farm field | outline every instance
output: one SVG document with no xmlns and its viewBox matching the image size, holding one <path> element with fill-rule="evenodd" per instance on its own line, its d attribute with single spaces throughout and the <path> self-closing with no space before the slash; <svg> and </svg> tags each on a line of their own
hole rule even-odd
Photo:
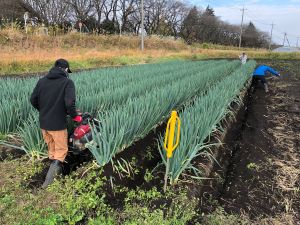
<svg viewBox="0 0 300 225">
<path fill-rule="evenodd" d="M 38 78 L 12 79 L 2 79 L 0 85 L 1 92 L 0 131 L 2 140 L 0 170 L 0 224 L 228 224 L 251 223 L 266 224 L 275 223 L 296 224 L 299 220 L 299 147 L 299 99 L 300 65 L 299 61 L 266 61 L 283 73 L 282 78 L 269 80 L 271 92 L 266 94 L 260 89 L 249 89 L 251 74 L 257 62 L 249 61 L 243 68 L 238 61 L 212 60 L 210 61 L 181 61 L 88 71 L 72 75 L 77 89 L 78 106 L 81 110 L 93 113 L 101 122 L 100 131 L 93 129 L 94 145 L 90 145 L 82 156 L 68 156 L 63 176 L 46 190 L 40 189 L 49 165 L 48 160 L 42 160 L 46 155 L 46 147 L 39 132 L 37 114 L 28 103 L 28 98 Z M 162 145 L 167 119 L 173 109 L 178 110 L 182 125 L 180 144 L 171 159 L 168 190 L 164 194 L 162 190 L 166 157 Z M 220 145 L 219 138 L 224 144 Z"/>
</svg>

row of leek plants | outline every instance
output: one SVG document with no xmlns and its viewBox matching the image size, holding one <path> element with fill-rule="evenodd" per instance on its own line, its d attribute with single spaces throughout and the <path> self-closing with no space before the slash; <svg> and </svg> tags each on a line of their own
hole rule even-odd
<svg viewBox="0 0 300 225">
<path fill-rule="evenodd" d="M 43 140 L 41 132 L 39 128 L 38 115 L 36 112 L 32 112 L 32 113 L 24 123 L 24 126 L 20 126 L 17 132 L 19 137 L 20 137 L 23 144 L 20 149 L 25 151 L 29 156 L 34 158 L 38 158 L 42 157 L 46 155 L 46 146 Z M 170 81 L 166 79 L 171 79 L 170 75 L 166 76 L 167 75 L 159 77 L 159 79 L 153 79 L 149 81 L 147 79 L 141 86 L 140 82 L 138 85 L 129 87 L 126 92 L 122 89 L 123 93 L 122 94 L 123 102 L 113 97 L 115 93 L 107 96 L 107 99 L 105 99 L 106 107 L 102 106 L 101 110 L 109 111 L 110 108 L 108 106 L 116 105 L 120 106 L 127 102 L 128 99 L 133 96 L 132 91 L 138 89 L 146 91 L 151 91 L 148 84 L 151 84 L 151 81 L 155 81 L 152 86 L 150 85 L 152 88 L 160 86 Z M 177 80 L 184 77 L 190 73 L 191 75 L 201 68 L 197 67 L 193 67 L 193 70 L 186 70 L 189 72 L 181 73 L 176 73 L 172 75 Z M 89 99 L 94 107 L 90 109 L 96 109 L 99 100 L 99 96 L 95 95 L 95 99 Z M 214 63 L 213 65 L 219 66 L 222 64 L 218 63 L 218 64 Z M 140 94 L 144 94 L 141 91 Z M 207 65 L 203 70 L 206 69 Z"/>
<path fill-rule="evenodd" d="M 184 61 L 179 63 L 171 62 L 165 63 L 161 63 L 154 65 L 144 65 L 116 68 L 110 68 L 99 70 L 86 72 L 77 76 L 72 76 L 72 78 L 76 84 L 80 84 L 77 89 L 79 95 L 84 96 L 88 88 L 93 87 L 90 91 L 94 91 L 90 94 L 95 94 L 101 92 L 105 90 L 109 90 L 113 91 L 120 88 L 125 85 L 131 85 L 135 82 L 149 78 L 159 77 L 163 74 L 171 74 L 179 70 L 183 70 L 182 66 L 183 67 L 187 68 L 195 66 L 205 66 L 210 63 L 215 63 L 212 61 L 206 64 L 204 61 L 200 62 L 188 62 Z"/>
<path fill-rule="evenodd" d="M 197 64 L 196 62 L 183 62 L 181 66 L 173 63 L 159 64 L 156 66 L 152 65 L 148 65 L 147 68 L 152 66 L 152 70 L 146 71 L 141 75 L 143 67 L 138 65 L 138 69 L 134 67 L 124 68 L 124 72 L 121 68 L 115 69 L 107 69 L 94 71 L 89 74 L 85 72 L 81 75 L 76 75 L 72 77 L 75 81 L 77 92 L 79 99 L 78 104 L 83 111 L 87 111 L 99 109 L 107 109 L 113 102 L 117 102 L 118 105 L 121 100 L 127 99 L 132 92 L 134 97 L 141 93 L 141 89 L 137 90 L 142 84 L 148 81 L 155 80 L 159 84 L 164 78 L 165 73 L 167 79 L 175 72 L 190 68 L 199 69 L 204 69 L 210 66 L 216 65 L 221 62 L 213 62 L 207 63 L 201 62 Z M 23 124 L 31 113 L 32 108 L 29 102 L 29 97 L 38 78 L 20 79 L 13 78 L 1 80 L 0 85 L 1 90 L 0 97 L 0 102 L 1 106 L 0 111 L 1 118 L 0 129 L 0 133 L 5 134 L 16 131 L 18 126 L 23 126 Z M 133 93 L 132 86 L 139 93 Z M 141 82 L 132 81 L 135 78 Z M 128 89 L 130 92 L 124 92 L 124 89 Z M 153 81 L 151 81 L 153 85 L 157 84 Z M 129 93 L 127 96 L 122 93 Z M 115 76 L 112 75 L 115 71 Z M 101 92 L 98 90 L 104 90 Z"/>
<path fill-rule="evenodd" d="M 28 102 L 28 94 L 26 101 L 15 101 L 13 104 L 7 99 L 4 109 L 8 109 L 6 115 L 0 118 L 8 118 L 11 120 L 5 120 L 1 121 L 1 125 L 9 124 L 9 128 L 0 128 L 7 133 L 14 131 L 18 126 L 18 135 L 20 136 L 24 146 L 20 147 L 32 156 L 45 154 L 45 147 L 38 124 L 38 114 L 32 108 Z M 160 87 L 167 83 L 169 78 L 170 80 L 172 76 L 176 81 L 186 76 L 190 73 L 192 74 L 199 70 L 206 71 L 211 66 L 217 67 L 224 63 L 219 61 L 212 61 L 205 64 L 203 62 L 193 63 L 188 62 L 181 64 L 181 70 L 177 67 L 177 73 L 163 75 L 148 79 L 140 82 L 136 82 L 134 86 L 127 83 L 123 84 L 129 88 L 120 90 L 123 92 L 117 92 L 123 101 L 118 101 L 115 93 L 109 94 L 107 91 L 107 98 L 102 100 L 106 103 L 105 107 L 101 107 L 102 110 L 108 111 L 112 105 L 117 105 L 119 106 L 126 103 L 127 99 L 138 96 L 145 93 L 155 87 Z M 96 94 L 94 99 L 89 99 L 94 109 L 100 107 L 98 99 L 102 97 Z M 21 83 L 25 84 L 23 78 Z M 93 90 L 91 87 L 88 91 Z M 20 83 L 18 79 L 16 83 Z M 31 79 L 28 83 L 32 83 Z M 23 123 L 19 123 L 21 120 Z"/>
<path fill-rule="evenodd" d="M 148 92 L 155 88 L 162 87 L 168 84 L 168 83 L 182 79 L 190 74 L 193 74 L 200 70 L 202 71 L 206 71 L 213 67 L 221 66 L 226 61 L 215 61 L 209 62 L 205 65 L 201 63 L 197 65 L 198 64 L 183 64 L 181 68 L 171 73 L 166 73 L 159 76 L 149 76 L 145 79 L 130 83 L 131 84 L 126 83 L 121 87 L 113 91 L 109 89 L 107 89 L 101 92 L 91 94 L 89 91 L 87 94 L 79 97 L 78 104 L 79 108 L 85 111 L 91 112 L 102 111 L 106 111 L 114 106 L 123 104 L 130 98 L 134 98 L 143 95 Z"/>
<path fill-rule="evenodd" d="M 38 115 L 35 111 L 35 113 L 27 119 L 29 120 L 25 122 L 25 126 L 19 128 L 18 132 L 21 139 L 24 145 L 20 148 L 23 150 L 29 155 L 32 157 L 36 158 L 40 158 L 46 155 L 46 147 L 41 134 L 38 124 Z M 235 63 L 229 63 L 226 67 L 229 72 L 235 68 L 236 68 L 237 62 L 233 62 Z M 183 74 L 183 78 L 188 79 L 193 79 L 193 75 L 197 74 L 195 70 L 193 74 L 190 70 L 190 74 Z M 128 105 L 131 101 L 132 103 L 132 98 L 128 98 L 127 101 L 126 101 L 121 104 L 118 104 L 114 107 L 119 107 L 123 105 Z M 224 65 L 219 65 L 215 67 L 215 70 L 220 69 L 224 69 Z M 173 81 L 168 85 L 171 86 L 176 83 L 180 82 L 179 78 L 178 80 Z M 106 109 L 105 113 L 109 113 L 110 109 Z M 152 92 L 156 93 L 158 89 L 158 87 Z M 145 92 L 150 95 L 151 92 Z M 160 89 L 164 88 L 165 87 L 160 87 Z M 223 62 L 223 64 L 225 63 L 227 62 Z"/>
<path fill-rule="evenodd" d="M 159 85 L 164 85 L 172 77 L 175 79 L 179 79 L 186 74 L 185 73 L 208 69 L 209 66 L 213 66 L 220 65 L 221 62 L 213 62 L 205 64 L 202 62 L 197 64 L 194 61 L 193 64 L 184 62 L 180 69 L 176 68 L 178 70 L 172 73 L 168 73 L 153 77 L 148 75 L 146 78 L 138 82 L 130 83 L 126 83 L 120 88 L 112 92 L 112 90 L 108 89 L 100 93 L 94 92 L 97 88 L 97 84 L 91 83 L 89 88 L 85 87 L 85 92 L 79 94 L 78 107 L 84 111 L 108 110 L 112 105 L 121 104 L 129 98 L 131 97 L 135 97 L 152 88 Z M 32 80 L 28 81 L 30 88 L 26 84 L 24 79 L 12 79 L 12 82 L 7 81 L 8 86 L 5 90 L 11 92 L 11 98 L 6 98 L 6 94 L 0 93 L 1 97 L 0 120 L 0 132 L 4 134 L 16 131 L 17 127 L 22 126 L 32 112 L 33 110 L 29 102 L 29 97 L 33 84 Z M 14 89 L 12 83 L 15 83 L 18 87 L 20 84 L 24 86 L 23 91 L 25 93 L 19 96 L 14 94 L 20 89 Z M 78 81 L 78 87 L 86 86 Z"/>
<path fill-rule="evenodd" d="M 172 73 L 181 69 L 202 65 L 205 66 L 211 63 L 215 63 L 214 61 L 206 62 L 193 62 L 182 61 L 178 62 L 173 62 L 154 64 L 134 66 L 117 68 L 109 68 L 90 71 L 86 71 L 78 73 L 72 74 L 70 76 L 74 81 L 77 85 L 78 93 L 83 95 L 87 90 L 92 91 L 98 90 L 101 91 L 107 89 L 114 90 L 126 84 L 130 85 L 131 82 L 135 82 L 139 80 L 142 80 L 148 77 L 158 77 L 164 74 L 168 73 Z M 28 96 L 31 92 L 34 86 L 39 78 L 35 77 L 33 78 L 9 78 L 0 80 L 0 87 L 1 91 L 0 96 L 0 100 L 9 98 L 11 100 L 18 100 L 23 99 Z M 89 88 L 93 85 L 93 90 Z"/>
<path fill-rule="evenodd" d="M 137 98 L 130 99 L 123 106 L 113 108 L 108 112 L 100 113 L 98 116 L 102 122 L 100 126 L 100 132 L 95 128 L 92 130 L 93 134 L 93 143 L 88 146 L 89 150 L 91 151 L 99 165 L 102 166 L 110 162 L 114 156 L 137 140 L 141 139 L 146 135 L 156 126 L 161 122 L 162 122 L 172 109 L 179 107 L 200 92 L 205 92 L 209 87 L 229 73 L 236 67 L 236 62 L 226 62 L 220 67 L 216 67 L 212 68 L 208 71 L 199 71 L 186 77 L 180 81 L 174 82 L 161 88 L 157 88 L 146 94 Z"/>
<path fill-rule="evenodd" d="M 194 173 L 193 178 L 201 178 L 201 170 L 193 166 L 192 161 L 194 158 L 202 155 L 207 156 L 212 160 L 214 160 L 210 152 L 210 146 L 215 145 L 210 143 L 205 143 L 209 136 L 216 130 L 219 123 L 230 112 L 230 106 L 232 102 L 240 103 L 239 94 L 241 90 L 245 85 L 245 84 L 251 77 L 251 73 L 255 66 L 255 61 L 250 61 L 241 68 L 237 70 L 230 76 L 226 78 L 221 82 L 214 86 L 205 94 L 196 98 L 193 104 L 185 108 L 179 115 L 181 121 L 180 142 L 169 161 L 169 172 L 168 176 L 171 184 L 175 184 L 178 180 L 180 175 L 187 170 Z M 160 137 L 158 147 L 165 166 L 167 162 L 165 150 L 163 148 L 163 137 Z"/>
<path fill-rule="evenodd" d="M 178 63 L 171 62 L 167 63 L 162 63 L 155 65 L 148 65 L 134 66 L 118 68 L 108 68 L 96 70 L 87 71 L 71 74 L 71 78 L 80 84 L 79 90 L 82 86 L 83 92 L 87 91 L 85 87 L 90 87 L 91 84 L 97 84 L 97 88 L 103 89 L 110 88 L 110 84 L 113 87 L 122 86 L 123 84 L 132 80 L 145 78 L 148 74 L 148 72 L 155 73 L 161 71 L 164 73 L 176 71 L 180 67 Z M 5 98 L 16 99 L 23 98 L 25 93 L 30 93 L 39 78 L 37 77 L 33 77 L 29 78 L 8 78 L 0 80 L 0 87 L 1 91 L 0 95 L 1 99 Z M 141 74 L 141 76 L 135 76 Z"/>
</svg>

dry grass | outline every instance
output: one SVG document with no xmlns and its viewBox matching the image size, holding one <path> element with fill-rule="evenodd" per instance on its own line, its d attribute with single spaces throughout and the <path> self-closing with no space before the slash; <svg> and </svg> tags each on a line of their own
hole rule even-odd
<svg viewBox="0 0 300 225">
<path fill-rule="evenodd" d="M 89 35 L 76 33 L 72 33 L 64 35 L 57 36 L 37 35 L 25 35 L 19 31 L 15 30 L 0 30 L 0 45 L 8 47 L 10 49 L 27 49 L 34 50 L 45 49 L 62 48 L 66 49 L 73 48 L 95 48 L 99 50 L 118 49 L 138 49 L 140 45 L 140 40 L 138 36 L 124 35 L 121 36 L 117 35 Z M 151 49 L 180 50 L 188 49 L 188 46 L 184 44 L 184 42 L 180 40 L 175 40 L 171 38 L 154 36 L 149 37 L 145 38 L 145 48 Z"/>
<path fill-rule="evenodd" d="M 287 213 L 285 213 L 281 215 L 280 216 L 268 218 L 260 219 L 255 222 L 251 223 L 254 225 L 295 225 L 294 217 L 295 216 Z"/>
<path fill-rule="evenodd" d="M 289 112 L 289 108 L 293 106 L 295 102 L 295 95 L 292 95 L 289 91 L 294 89 L 292 88 L 291 83 L 287 84 L 284 82 L 276 82 L 276 94 L 271 97 L 273 104 L 268 110 L 277 112 L 270 121 L 275 125 L 267 130 L 269 134 L 271 134 L 273 139 L 276 144 L 276 151 L 280 150 L 280 157 L 269 156 L 269 167 L 276 168 L 276 173 L 274 181 L 274 193 L 276 190 L 278 197 L 278 205 L 281 205 L 285 210 L 274 218 L 266 218 L 259 221 L 259 224 L 272 224 L 276 225 L 286 224 L 290 225 L 298 223 L 299 196 L 300 192 L 299 184 L 300 174 L 300 156 L 297 145 L 297 140 L 300 140 L 300 134 L 295 132 L 292 125 L 300 122 L 297 114 Z M 284 90 L 289 90 L 288 93 Z"/>
<path fill-rule="evenodd" d="M 164 60 L 181 59 L 188 59 L 195 60 L 211 58 L 237 58 L 242 51 L 246 51 L 250 58 L 296 58 L 300 59 L 300 54 L 287 54 L 269 53 L 268 51 L 260 49 L 242 49 L 240 51 L 235 47 L 227 47 L 222 49 L 222 46 L 216 45 L 209 45 L 209 48 L 202 45 L 187 46 L 182 40 L 175 40 L 171 38 L 165 38 L 154 36 L 145 38 L 145 51 L 141 52 L 139 48 L 140 44 L 139 37 L 135 36 L 101 35 L 81 35 L 77 33 L 57 36 L 33 35 L 25 35 L 17 30 L 6 29 L 0 31 L 0 75 L 7 74 L 17 74 L 41 72 L 47 72 L 57 58 L 65 58 L 69 60 L 73 69 L 83 69 L 114 65 L 123 65 L 155 62 Z"/>
<path fill-rule="evenodd" d="M 72 61 L 81 61 L 89 59 L 108 59 L 117 57 L 122 56 L 132 57 L 130 56 L 141 57 L 147 56 L 154 57 L 161 57 L 165 56 L 167 57 L 172 55 L 176 56 L 177 55 L 183 55 L 188 53 L 184 51 L 176 52 L 169 52 L 165 50 L 148 50 L 143 53 L 137 50 L 123 50 L 119 49 L 107 50 L 102 50 L 104 51 L 93 49 L 68 49 L 68 50 L 57 48 L 50 51 L 45 49 L 41 49 L 36 51 L 24 50 L 26 51 L 7 51 L 1 52 L 1 63 L 6 64 L 16 61 L 22 62 L 24 63 L 34 61 L 38 61 L 43 62 L 52 61 L 60 57 L 66 58 Z"/>
</svg>

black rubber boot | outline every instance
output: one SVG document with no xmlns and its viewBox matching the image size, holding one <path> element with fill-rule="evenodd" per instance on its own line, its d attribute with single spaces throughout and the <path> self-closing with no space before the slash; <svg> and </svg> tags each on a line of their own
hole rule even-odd
<svg viewBox="0 0 300 225">
<path fill-rule="evenodd" d="M 54 160 L 49 158 L 44 158 L 44 160 L 43 158 L 41 162 L 46 163 L 50 163 Z"/>
<path fill-rule="evenodd" d="M 58 160 L 53 160 L 53 161 L 50 165 L 49 169 L 47 173 L 46 178 L 42 186 L 42 188 L 46 188 L 53 182 L 54 178 L 55 178 L 62 173 L 62 162 Z"/>
</svg>

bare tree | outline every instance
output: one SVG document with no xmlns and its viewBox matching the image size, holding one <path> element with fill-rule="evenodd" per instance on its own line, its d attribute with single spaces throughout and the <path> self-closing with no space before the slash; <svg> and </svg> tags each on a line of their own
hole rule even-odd
<svg viewBox="0 0 300 225">
<path fill-rule="evenodd" d="M 62 24 L 69 20 L 70 16 L 70 9 L 69 4 L 65 1 L 67 0 L 22 0 L 25 7 L 32 9 L 33 12 L 37 15 L 39 19 L 41 19 L 43 23 L 48 24 L 46 25 Z"/>
<path fill-rule="evenodd" d="M 90 17 L 94 16 L 95 13 L 94 8 L 94 4 L 93 0 L 65 0 L 71 9 L 72 15 L 76 21 L 78 20 L 84 22 L 88 20 L 89 18 Z"/>
<path fill-rule="evenodd" d="M 107 0 L 93 0 L 94 9 L 95 11 L 95 13 L 94 17 L 95 15 L 97 22 L 97 28 L 99 29 L 100 24 L 102 20 L 102 17 L 105 5 L 107 2 Z"/>
<path fill-rule="evenodd" d="M 166 18 L 171 27 L 172 31 L 173 32 L 167 35 L 173 35 L 176 39 L 178 37 L 180 32 L 181 26 L 184 20 L 188 14 L 189 10 L 189 9 L 183 2 L 175 0 L 173 0 L 168 3 L 168 7 L 166 11 Z"/>
<path fill-rule="evenodd" d="M 188 14 L 184 20 L 181 29 L 181 35 L 184 40 L 189 44 L 191 44 L 198 41 L 199 26 L 200 14 L 199 9 L 198 11 L 197 7 L 193 7 L 189 12 Z"/>
<path fill-rule="evenodd" d="M 141 0 L 9 0 L 0 0 L 0 17 L 7 15 L 22 19 L 24 12 L 28 11 L 32 16 L 36 16 L 47 25 L 61 25 L 67 23 L 75 22 L 75 28 L 81 21 L 87 30 L 97 29 L 99 33 L 115 34 L 121 31 L 126 33 L 139 34 L 141 25 Z M 208 6 L 203 10 L 198 9 L 189 5 L 181 0 L 146 0 L 144 6 L 144 12 L 145 16 L 144 27 L 147 35 L 153 35 L 172 36 L 176 38 L 181 37 L 188 43 L 196 42 L 201 43 L 205 42 L 226 45 L 237 45 L 239 36 L 239 27 L 223 21 L 215 15 L 213 8 Z M 252 23 L 245 27 L 245 32 L 243 42 L 243 46 L 256 47 L 261 47 L 265 46 L 268 40 L 268 34 L 260 31 Z"/>
<path fill-rule="evenodd" d="M 4 0 L 0 0 L 0 18 L 7 19 L 14 19 L 22 17 L 26 10 L 23 6 L 19 0 L 9 0 L 11 1 Z"/>
<path fill-rule="evenodd" d="M 133 27 L 134 27 L 132 23 L 133 21 L 130 20 L 130 16 L 134 14 L 139 12 L 139 8 L 138 7 L 139 5 L 137 0 L 120 0 L 118 1 L 119 11 L 119 23 L 121 23 L 121 31 L 126 32 L 132 32 L 134 31 Z"/>
<path fill-rule="evenodd" d="M 264 40 L 268 40 L 268 38 L 269 38 L 267 34 L 259 31 L 251 21 L 245 28 L 244 30 L 245 30 L 243 38 L 243 46 L 252 47 L 260 47 L 267 46 L 267 41 Z"/>
</svg>

